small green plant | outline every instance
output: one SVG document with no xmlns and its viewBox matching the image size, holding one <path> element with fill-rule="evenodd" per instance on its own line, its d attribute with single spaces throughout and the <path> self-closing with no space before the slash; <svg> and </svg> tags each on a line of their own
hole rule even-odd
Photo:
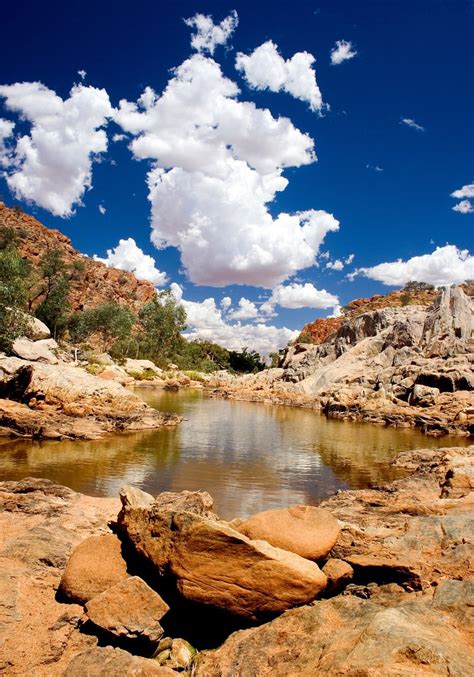
<svg viewBox="0 0 474 677">
<path fill-rule="evenodd" d="M 141 371 L 127 371 L 128 375 L 139 381 L 150 380 L 154 380 L 157 376 L 156 372 L 153 369 L 147 368 Z"/>
<path fill-rule="evenodd" d="M 411 296 L 409 293 L 405 292 L 401 294 L 400 299 L 402 307 L 403 306 L 408 306 L 411 300 Z"/>
<path fill-rule="evenodd" d="M 184 375 L 191 379 L 191 380 L 199 382 L 203 382 L 206 380 L 205 379 L 202 373 L 192 370 L 185 370 L 187 371 L 183 371 Z"/>
<path fill-rule="evenodd" d="M 103 369 L 103 365 L 101 365 L 97 363 L 89 363 L 86 367 L 86 371 L 90 374 L 95 375 L 99 374 Z"/>
</svg>

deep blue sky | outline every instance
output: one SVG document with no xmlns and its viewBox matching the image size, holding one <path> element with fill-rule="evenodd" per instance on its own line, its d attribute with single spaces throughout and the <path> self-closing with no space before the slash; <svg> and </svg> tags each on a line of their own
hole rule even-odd
<svg viewBox="0 0 474 677">
<path fill-rule="evenodd" d="M 65 99 L 80 69 L 87 71 L 86 84 L 106 88 L 114 107 L 122 97 L 134 101 L 148 84 L 159 93 L 169 80 L 169 71 L 190 55 L 190 30 L 181 20 L 198 12 L 211 13 L 218 22 L 235 7 L 241 23 L 230 41 L 233 51 L 218 47 L 214 56 L 228 76 L 237 81 L 245 96 L 278 115 L 287 115 L 298 128 L 314 137 L 319 163 L 285 172 L 291 183 L 272 208 L 276 212 L 317 208 L 333 213 L 341 223 L 340 231 L 328 235 L 323 246 L 335 259 L 355 253 L 354 268 L 426 253 L 448 242 L 462 248 L 472 247 L 473 215 L 454 212 L 451 192 L 473 181 L 473 48 L 474 3 L 467 0 L 338 1 L 328 0 L 281 2 L 132 2 L 50 1 L 46 3 L 19 0 L 6 4 L 2 12 L 1 84 L 39 80 Z M 74 215 L 64 220 L 30 204 L 27 208 L 45 224 L 65 232 L 81 252 L 102 255 L 122 237 L 133 236 L 142 249 L 156 258 L 158 268 L 185 286 L 185 298 L 196 300 L 228 294 L 236 301 L 242 295 L 255 300 L 262 291 L 251 287 L 216 289 L 192 286 L 180 272 L 179 252 L 171 247 L 159 252 L 150 244 L 149 209 L 145 179 L 147 163 L 133 161 L 125 144 L 110 144 L 109 154 L 93 169 L 93 186 Z M 305 104 L 284 94 L 250 92 L 234 69 L 235 51 L 249 52 L 271 38 L 285 58 L 305 49 L 315 55 L 318 84 L 332 111 L 322 118 L 309 111 Z M 361 276 L 349 282 L 345 277 L 349 269 L 337 272 L 316 268 L 301 271 L 297 277 L 338 295 L 343 303 L 358 296 L 387 291 L 388 287 Z M 328 311 L 282 309 L 273 324 L 295 328 Z M 336 40 L 352 40 L 358 56 L 338 66 L 330 66 L 329 55 Z M 402 117 L 412 118 L 426 129 L 422 133 L 399 123 Z M 0 190 L 6 201 L 13 202 L 5 182 L 0 179 Z M 366 165 L 383 167 L 383 173 L 367 169 Z M 98 212 L 99 203 L 108 209 L 104 216 Z M 112 122 L 107 131 L 120 132 Z"/>
</svg>

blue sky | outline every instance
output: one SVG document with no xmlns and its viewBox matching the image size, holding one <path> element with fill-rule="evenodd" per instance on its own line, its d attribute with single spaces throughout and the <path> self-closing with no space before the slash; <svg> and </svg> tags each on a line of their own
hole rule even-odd
<svg viewBox="0 0 474 677">
<path fill-rule="evenodd" d="M 473 248 L 473 98 L 472 87 L 474 4 L 467 1 L 416 0 L 411 2 L 248 2 L 225 3 L 86 2 L 19 2 L 4 9 L 0 87 L 0 161 L 3 165 L 0 192 L 7 203 L 19 202 L 45 224 L 66 233 L 81 252 L 136 269 L 161 284 L 165 277 L 187 306 L 192 336 L 212 337 L 233 347 L 236 341 L 264 351 L 284 344 L 294 330 L 356 297 L 385 292 L 414 277 L 439 284 L 474 276 L 473 261 L 464 250 Z M 213 23 L 186 25 L 182 18 L 211 14 L 216 27 L 230 15 L 227 36 L 189 43 Z M 159 97 L 171 79 L 187 80 L 191 104 L 169 100 L 159 114 Z M 155 165 L 162 171 L 151 203 L 146 178 Z M 136 103 L 147 86 L 156 93 L 147 111 Z M 338 53 L 355 55 L 333 64 L 330 56 L 338 41 L 346 41 Z M 73 83 L 91 90 L 67 105 Z M 210 128 L 206 137 L 182 126 L 194 122 Z M 135 239 L 110 258 L 105 253 L 129 238 Z M 166 246 L 158 250 L 150 241 L 150 227 Z M 289 118 L 291 130 L 276 125 L 278 118 Z M 178 77 L 170 71 L 184 63 L 190 64 Z M 239 105 L 254 101 L 257 113 Z M 240 93 L 222 94 L 228 86 L 240 89 Z M 260 111 L 266 108 L 274 118 L 270 123 Z M 18 83 L 37 83 L 45 87 L 19 87 Z M 122 98 L 131 104 L 116 114 Z M 311 161 L 311 139 L 319 161 Z M 315 56 L 292 60 L 303 52 Z M 237 54 L 245 55 L 237 71 Z M 138 128 L 133 113 L 142 114 Z M 153 256 L 155 265 L 140 254 Z M 114 134 L 127 137 L 113 142 Z M 286 188 L 276 184 L 287 178 Z"/>
</svg>

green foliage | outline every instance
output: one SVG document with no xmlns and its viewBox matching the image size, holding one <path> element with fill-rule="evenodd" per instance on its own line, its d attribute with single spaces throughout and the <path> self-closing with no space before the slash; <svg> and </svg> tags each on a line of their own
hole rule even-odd
<svg viewBox="0 0 474 677">
<path fill-rule="evenodd" d="M 141 371 L 128 371 L 129 375 L 137 380 L 141 381 L 148 380 L 153 380 L 159 377 L 158 375 L 153 369 L 147 368 Z"/>
<path fill-rule="evenodd" d="M 51 249 L 44 254 L 39 263 L 39 269 L 36 282 L 30 297 L 30 309 L 34 302 L 41 299 L 35 310 L 35 315 L 47 325 L 56 339 L 62 335 L 68 323 L 69 304 L 68 299 L 70 288 L 70 278 L 71 270 L 65 262 L 59 249 Z"/>
<path fill-rule="evenodd" d="M 28 288 L 28 280 L 30 272 L 30 265 L 21 257 L 16 248 L 16 240 L 9 228 L 0 228 L 0 350 L 8 352 L 14 340 L 19 336 L 25 333 L 28 321 L 25 311 L 27 306 Z"/>
<path fill-rule="evenodd" d="M 173 360 L 177 363 L 182 370 L 188 370 L 199 371 L 209 373 L 223 369 L 229 369 L 230 365 L 229 351 L 222 347 L 209 341 L 187 341 L 183 338 L 179 353 L 173 356 Z"/>
<path fill-rule="evenodd" d="M 183 371 L 184 375 L 191 379 L 193 381 L 202 382 L 205 380 L 202 374 L 202 372 L 193 370 L 187 370 Z"/>
<path fill-rule="evenodd" d="M 432 291 L 435 289 L 434 285 L 428 283 L 415 281 L 410 281 L 405 284 L 403 289 L 407 292 L 421 292 Z"/>
<path fill-rule="evenodd" d="M 234 351 L 230 351 L 229 354 L 230 369 L 239 373 L 256 373 L 264 369 L 265 366 L 261 359 L 260 355 L 255 351 L 249 351 L 246 347 L 240 352 Z"/>
<path fill-rule="evenodd" d="M 409 293 L 405 292 L 400 295 L 400 299 L 402 306 L 406 306 L 410 303 L 411 299 L 411 295 Z"/>
<path fill-rule="evenodd" d="M 140 324 L 140 329 L 138 333 L 139 354 L 141 358 L 148 358 L 156 362 L 160 360 L 171 360 L 174 355 L 178 354 L 183 345 L 183 339 L 180 332 L 186 328 L 186 315 L 183 306 L 177 303 L 169 290 L 160 293 L 140 310 L 138 317 Z"/>
<path fill-rule="evenodd" d="M 312 337 L 310 333 L 306 331 L 304 331 L 297 337 L 296 342 L 299 343 L 312 343 L 313 341 Z"/>
<path fill-rule="evenodd" d="M 115 343 L 122 342 L 123 346 L 131 334 L 131 330 L 136 320 L 134 314 L 126 307 L 114 302 L 109 302 L 98 305 L 94 308 L 82 311 L 81 313 L 76 313 L 70 318 L 69 325 L 70 336 L 76 343 L 80 343 L 86 340 L 93 334 L 97 334 L 101 341 L 101 347 L 104 352 L 111 350 Z"/>
</svg>

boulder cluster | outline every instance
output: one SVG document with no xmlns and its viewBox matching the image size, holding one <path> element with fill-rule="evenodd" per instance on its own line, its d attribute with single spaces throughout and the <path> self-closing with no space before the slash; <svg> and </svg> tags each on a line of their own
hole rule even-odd
<svg viewBox="0 0 474 677">
<path fill-rule="evenodd" d="M 195 652 L 191 645 L 181 638 L 163 637 L 165 631 L 160 622 L 171 609 L 165 599 L 173 588 L 185 601 L 214 609 L 243 623 L 263 622 L 294 607 L 311 602 L 322 594 L 328 586 L 332 594 L 350 581 L 353 571 L 349 564 L 326 557 L 337 541 L 340 531 L 339 524 L 329 511 L 311 506 L 298 506 L 259 513 L 246 520 L 222 521 L 212 512 L 213 500 L 207 492 L 162 493 L 155 498 L 128 484 L 120 492 L 122 507 L 117 520 L 117 535 L 111 533 L 87 538 L 73 550 L 62 576 L 59 588 L 60 594 L 69 601 L 84 606 L 84 621 L 116 647 L 153 657 L 156 664 L 176 670 L 188 669 Z M 135 569 L 144 570 L 144 561 L 149 565 L 144 576 L 153 583 L 154 589 L 141 576 L 131 573 Z M 79 674 L 77 660 L 72 674 Z"/>
</svg>

